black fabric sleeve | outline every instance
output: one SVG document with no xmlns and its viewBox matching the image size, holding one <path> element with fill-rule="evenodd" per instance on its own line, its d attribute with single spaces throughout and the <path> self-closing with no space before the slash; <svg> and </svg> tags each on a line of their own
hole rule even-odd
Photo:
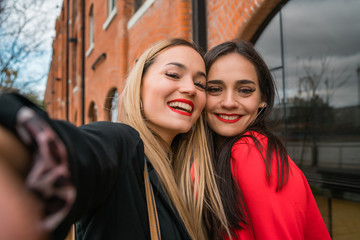
<svg viewBox="0 0 360 240">
<path fill-rule="evenodd" d="M 86 214 L 90 214 L 108 198 L 116 184 L 121 184 L 119 181 L 119 176 L 123 176 L 125 171 L 129 171 L 129 167 L 134 171 L 142 174 L 143 164 L 136 164 L 128 162 L 135 156 L 143 156 L 143 146 L 138 134 L 135 130 L 124 124 L 108 122 L 96 122 L 82 126 L 78 128 L 74 127 L 70 130 L 68 123 L 61 121 L 55 121 L 56 129 L 60 130 L 61 137 L 68 146 L 69 154 L 69 164 L 71 169 L 72 179 L 77 191 L 77 199 L 68 217 L 57 231 L 66 232 L 69 225 Z M 137 169 L 133 169 L 135 165 Z M 138 158 L 143 160 L 143 157 Z"/>
<path fill-rule="evenodd" d="M 44 201 L 47 217 L 47 227 L 55 233 L 56 239 L 65 237 L 70 225 L 85 215 L 90 213 L 107 199 L 118 180 L 120 175 L 127 170 L 130 160 L 135 155 L 143 156 L 143 145 L 136 130 L 124 124 L 107 122 L 96 122 L 78 127 L 64 121 L 50 119 L 47 114 L 27 99 L 17 94 L 1 94 L 0 99 L 0 124 L 11 130 L 30 148 L 33 155 L 33 165 L 27 177 L 27 185 L 32 190 Z M 49 220 L 53 215 L 58 213 L 64 212 Z M 141 173 L 142 169 L 134 169 L 137 171 Z M 142 164 L 135 164 L 140 168 Z"/>
</svg>

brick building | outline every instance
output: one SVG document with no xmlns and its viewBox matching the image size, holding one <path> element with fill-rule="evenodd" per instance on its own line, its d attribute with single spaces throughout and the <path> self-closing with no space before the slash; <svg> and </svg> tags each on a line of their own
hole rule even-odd
<svg viewBox="0 0 360 240">
<path fill-rule="evenodd" d="M 358 113 L 360 109 L 360 30 L 359 0 L 350 0 L 345 4 L 335 0 L 310 1 L 306 0 L 64 0 L 61 13 L 56 22 L 56 36 L 53 43 L 53 53 L 45 95 L 46 108 L 51 117 L 64 119 L 78 125 L 98 120 L 117 120 L 117 96 L 121 93 L 127 73 L 138 56 L 155 42 L 172 37 L 179 37 L 195 41 L 206 50 L 224 41 L 239 38 L 251 41 L 260 52 L 269 66 L 277 82 L 279 93 L 279 98 L 275 107 L 274 117 L 279 119 L 275 131 L 286 140 L 290 156 L 302 168 L 312 187 L 325 221 L 332 236 L 341 239 L 360 239 L 360 223 L 358 219 L 360 212 L 360 178 L 360 130 Z M 345 125 L 341 119 L 347 120 Z"/>
<path fill-rule="evenodd" d="M 178 37 L 195 40 L 204 48 L 209 48 L 225 40 L 236 38 L 244 38 L 250 40 L 254 35 L 259 27 L 272 12 L 275 6 L 281 2 L 280 0 L 264 1 L 228 1 L 148 0 L 144 1 L 126 0 L 121 1 L 109 0 L 64 0 L 61 13 L 56 23 L 56 37 L 53 43 L 53 54 L 45 96 L 47 109 L 51 116 L 66 119 L 76 124 L 87 123 L 94 119 L 101 120 L 110 120 L 110 114 L 111 99 L 115 92 L 121 92 L 126 75 L 135 59 L 148 47 L 155 42 L 172 37 Z"/>
</svg>

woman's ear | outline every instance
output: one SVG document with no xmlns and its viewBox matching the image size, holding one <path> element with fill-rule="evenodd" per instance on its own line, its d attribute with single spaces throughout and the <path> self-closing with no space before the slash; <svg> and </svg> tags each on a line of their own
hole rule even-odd
<svg viewBox="0 0 360 240">
<path fill-rule="evenodd" d="M 267 104 L 266 102 L 262 102 L 259 104 L 259 108 L 266 108 Z"/>
</svg>

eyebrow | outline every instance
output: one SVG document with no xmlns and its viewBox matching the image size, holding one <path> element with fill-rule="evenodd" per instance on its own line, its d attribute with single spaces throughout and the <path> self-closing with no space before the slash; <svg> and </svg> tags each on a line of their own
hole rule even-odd
<svg viewBox="0 0 360 240">
<path fill-rule="evenodd" d="M 166 64 L 167 65 L 174 65 L 184 70 L 187 70 L 187 67 L 183 64 L 176 62 L 171 62 Z M 197 75 L 201 77 L 205 77 L 206 79 L 206 74 L 204 72 L 200 71 L 199 72 L 198 70 Z"/>
<path fill-rule="evenodd" d="M 236 80 L 236 84 L 251 84 L 256 85 L 255 82 L 254 82 L 250 80 L 245 79 L 241 80 Z M 207 84 L 208 83 L 215 84 L 224 84 L 224 81 L 220 80 L 208 80 Z"/>
</svg>

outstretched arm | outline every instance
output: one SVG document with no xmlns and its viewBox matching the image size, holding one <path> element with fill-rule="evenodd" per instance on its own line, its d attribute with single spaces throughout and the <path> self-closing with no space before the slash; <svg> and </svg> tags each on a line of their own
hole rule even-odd
<svg viewBox="0 0 360 240">
<path fill-rule="evenodd" d="M 16 136 L 8 130 L 1 126 L 0 127 L 0 204 L 0 239 L 27 239 L 34 240 L 45 239 L 46 235 L 43 231 L 42 233 L 38 227 L 41 220 L 42 205 L 24 186 L 24 179 L 30 163 L 30 154 L 28 150 Z"/>
<path fill-rule="evenodd" d="M 77 127 L 65 121 L 51 119 L 40 109 L 24 97 L 14 94 L 0 95 L 0 126 L 15 138 L 21 141 L 14 145 L 10 143 L 8 134 L 0 141 L 5 142 L 2 148 L 7 150 L 3 154 L 16 159 L 9 162 L 12 170 L 19 171 L 25 180 L 22 187 L 32 191 L 42 201 L 44 216 L 39 227 L 51 232 L 55 239 L 64 239 L 71 224 L 93 211 L 105 202 L 118 184 L 129 170 L 136 172 L 139 183 L 142 178 L 143 161 L 133 161 L 134 156 L 139 156 L 138 160 L 143 158 L 143 147 L 142 142 L 136 130 L 124 124 L 107 122 L 97 122 Z M 21 156 L 15 158 L 15 153 Z"/>
</svg>

